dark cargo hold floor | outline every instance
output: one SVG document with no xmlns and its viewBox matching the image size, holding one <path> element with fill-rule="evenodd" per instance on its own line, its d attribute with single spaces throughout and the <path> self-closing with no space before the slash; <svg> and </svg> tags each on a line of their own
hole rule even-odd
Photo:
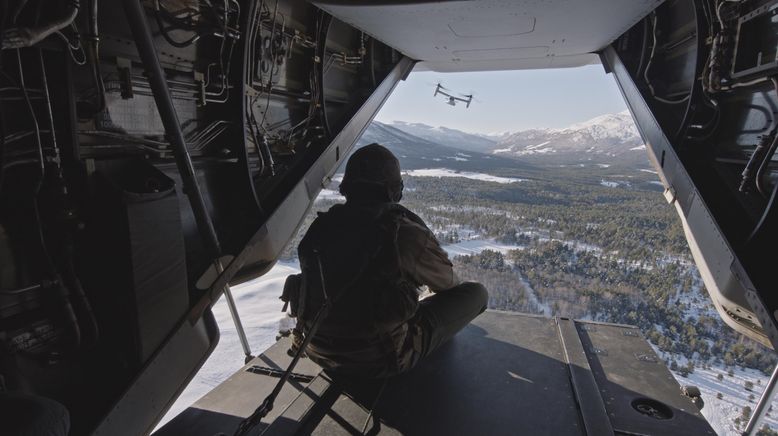
<svg viewBox="0 0 778 436">
<path fill-rule="evenodd" d="M 555 319 L 505 312 L 487 311 L 410 373 L 385 381 L 334 380 L 305 358 L 294 372 L 313 376 L 312 381 L 292 381 L 285 386 L 275 403 L 275 408 L 252 434 L 321 434 L 517 435 L 615 434 L 694 435 L 715 434 L 689 398 L 682 395 L 678 384 L 635 327 Z M 273 388 L 278 378 L 249 371 L 255 366 L 285 369 L 291 358 L 287 356 L 288 340 L 284 338 L 159 430 L 154 435 L 201 435 L 232 434 L 242 418 L 251 414 Z"/>
</svg>

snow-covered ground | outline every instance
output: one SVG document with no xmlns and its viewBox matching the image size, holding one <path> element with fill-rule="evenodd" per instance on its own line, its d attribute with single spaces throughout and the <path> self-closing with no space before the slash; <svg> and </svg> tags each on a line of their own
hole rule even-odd
<svg viewBox="0 0 778 436">
<path fill-rule="evenodd" d="M 281 322 L 287 317 L 281 312 L 282 304 L 279 299 L 286 276 L 299 272 L 299 265 L 295 262 L 279 262 L 264 276 L 232 288 L 232 292 L 253 354 L 257 355 L 268 348 L 273 344 Z M 158 425 L 163 425 L 212 389 L 225 380 L 244 365 L 244 354 L 225 300 L 221 297 L 212 309 L 221 333 L 219 343 L 207 361 Z"/>
<path fill-rule="evenodd" d="M 613 188 L 620 187 L 629 187 L 631 186 L 631 182 L 627 180 L 621 180 L 617 181 L 601 179 L 600 184 L 601 185 L 607 187 Z M 616 175 L 612 177 L 626 177 L 628 178 L 632 176 L 624 176 Z"/>
<path fill-rule="evenodd" d="M 469 255 L 476 254 L 488 249 L 489 250 L 497 251 L 506 255 L 508 251 L 516 249 L 524 249 L 524 246 L 499 243 L 493 239 L 472 239 L 470 240 L 464 240 L 458 243 L 446 245 L 442 247 L 448 254 L 452 258 L 459 255 Z M 526 297 L 531 306 L 537 307 L 544 316 L 552 316 L 552 310 L 549 304 L 541 301 L 529 282 L 523 276 L 519 276 L 519 281 L 526 292 Z"/>
<path fill-rule="evenodd" d="M 671 371 L 681 386 L 690 385 L 696 386 L 700 389 L 705 405 L 701 412 L 719 435 L 740 435 L 745 426 L 744 421 L 738 429 L 733 421 L 741 415 L 744 406 L 748 406 L 753 410 L 770 377 L 757 370 L 737 367 L 731 368 L 732 376 L 727 375 L 731 369 L 720 365 L 710 365 L 708 369 L 703 368 L 696 362 L 694 372 L 684 377 L 677 371 Z M 674 304 L 678 304 L 682 310 L 685 319 L 698 319 L 702 316 L 717 317 L 717 313 L 704 289 L 702 280 L 695 268 L 690 268 L 689 272 L 692 276 L 691 288 L 679 290 L 670 300 Z M 661 352 L 654 347 L 658 355 L 667 362 L 676 361 L 680 369 L 688 363 L 688 359 L 684 356 Z M 775 410 L 763 420 L 759 427 L 766 422 L 773 430 L 778 429 L 778 403 L 774 400 L 772 404 Z M 660 263 L 678 262 L 691 267 L 687 259 L 662 259 Z M 750 391 L 745 389 L 746 380 L 754 384 Z M 657 330 L 662 331 L 662 327 L 657 325 Z M 718 393 L 722 395 L 721 399 L 717 398 Z"/>
<path fill-rule="evenodd" d="M 429 168 L 427 169 L 420 169 L 404 171 L 401 174 L 406 175 L 420 177 L 456 177 L 506 184 L 525 181 L 523 179 L 494 176 L 489 174 L 469 172 L 459 172 L 454 170 L 443 168 Z"/>
<path fill-rule="evenodd" d="M 537 293 L 526 278 L 522 275 L 519 275 L 519 281 L 523 286 L 525 291 L 525 295 L 531 307 L 535 307 L 539 310 L 541 314 L 548 317 L 552 316 L 552 310 L 551 306 L 547 303 L 540 300 Z"/>
<path fill-rule="evenodd" d="M 769 377 L 759 371 L 751 369 L 744 369 L 737 367 L 732 369 L 732 376 L 728 376 L 728 369 L 720 366 L 711 366 L 710 369 L 695 368 L 694 372 L 685 377 L 681 376 L 677 371 L 671 371 L 681 386 L 688 385 L 697 386 L 700 390 L 705 404 L 702 413 L 717 433 L 722 436 L 740 435 L 745 426 L 744 422 L 739 429 L 735 426 L 734 419 L 741 415 L 743 406 L 748 406 L 753 410 L 767 383 Z M 765 423 L 774 430 L 778 429 L 778 401 L 774 398 L 772 405 L 774 412 L 770 412 L 758 427 Z M 672 356 L 668 354 L 659 352 L 660 356 L 676 360 L 681 367 L 687 360 L 681 356 Z M 753 383 L 752 391 L 747 391 L 744 386 L 746 381 Z M 718 393 L 722 393 L 722 399 L 717 398 Z M 723 380 L 717 379 L 720 373 Z M 749 399 L 750 394 L 754 396 L 753 400 Z"/>
<path fill-rule="evenodd" d="M 473 239 L 469 240 L 464 240 L 460 242 L 443 246 L 442 248 L 452 257 L 460 255 L 468 255 L 477 254 L 487 249 L 500 252 L 505 255 L 511 250 L 524 248 L 523 246 L 506 244 L 498 242 L 493 239 Z"/>
</svg>

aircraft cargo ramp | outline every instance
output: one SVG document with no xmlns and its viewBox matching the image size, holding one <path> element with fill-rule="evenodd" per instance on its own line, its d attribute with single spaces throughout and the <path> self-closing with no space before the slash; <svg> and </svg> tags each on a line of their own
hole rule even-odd
<svg viewBox="0 0 778 436">
<path fill-rule="evenodd" d="M 320 434 L 517 435 L 621 434 L 686 435 L 715 434 L 690 398 L 683 395 L 678 384 L 635 327 L 494 311 L 487 311 L 410 373 L 384 381 L 335 380 L 306 358 L 294 370 L 300 376 L 286 384 L 275 403 L 275 408 L 251 434 Z M 267 374 L 266 367 L 283 371 L 291 358 L 286 354 L 289 338 L 284 338 L 157 431 L 155 436 L 232 434 L 242 419 L 252 413 L 278 381 L 277 374 Z"/>
</svg>

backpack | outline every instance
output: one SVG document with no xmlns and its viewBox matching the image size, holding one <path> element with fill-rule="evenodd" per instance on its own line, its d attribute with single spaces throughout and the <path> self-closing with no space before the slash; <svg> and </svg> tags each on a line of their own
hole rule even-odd
<svg viewBox="0 0 778 436">
<path fill-rule="evenodd" d="M 354 338 L 370 336 L 391 330 L 414 315 L 418 307 L 418 296 L 416 285 L 406 278 L 401 265 L 397 237 L 403 218 L 424 224 L 420 218 L 400 205 L 389 204 L 371 209 L 337 205 L 317 217 L 298 247 L 301 273 L 287 277 L 281 298 L 284 302 L 284 312 L 290 307 L 290 315 L 297 318 L 297 330 L 304 330 L 325 302 L 325 294 L 333 305 L 318 331 L 321 335 L 336 338 Z"/>
</svg>

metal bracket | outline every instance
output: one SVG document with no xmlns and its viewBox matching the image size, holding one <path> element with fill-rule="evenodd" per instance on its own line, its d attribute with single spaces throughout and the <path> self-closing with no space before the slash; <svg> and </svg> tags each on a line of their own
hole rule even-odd
<svg viewBox="0 0 778 436">
<path fill-rule="evenodd" d="M 676 192 L 675 188 L 671 186 L 666 189 L 665 190 L 663 194 L 666 200 L 670 205 L 674 204 L 677 198 Z"/>
<path fill-rule="evenodd" d="M 207 104 L 205 78 L 203 72 L 194 71 L 193 76 L 195 81 L 198 85 L 198 91 L 197 95 L 198 99 L 198 106 L 202 107 Z"/>
<path fill-rule="evenodd" d="M 635 353 L 635 356 L 638 361 L 652 363 L 657 363 L 657 358 L 650 354 Z"/>
<path fill-rule="evenodd" d="M 125 58 L 117 58 L 116 61 L 118 73 L 119 74 L 120 90 L 122 99 L 132 99 L 134 96 L 132 86 L 132 64 L 130 60 Z"/>
<path fill-rule="evenodd" d="M 265 375 L 273 377 L 282 377 L 285 371 L 280 369 L 256 365 L 254 365 L 246 369 L 246 372 L 250 372 L 256 374 Z M 289 378 L 292 380 L 308 383 L 314 379 L 314 376 L 291 372 Z"/>
</svg>

